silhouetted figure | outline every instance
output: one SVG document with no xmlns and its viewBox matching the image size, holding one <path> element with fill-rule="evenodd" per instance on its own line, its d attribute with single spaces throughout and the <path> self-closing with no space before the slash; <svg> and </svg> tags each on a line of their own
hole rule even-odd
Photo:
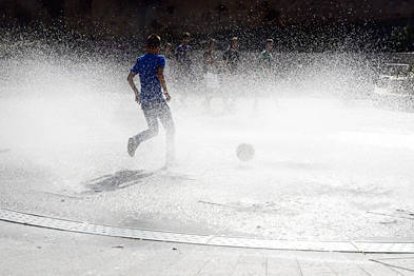
<svg viewBox="0 0 414 276">
<path fill-rule="evenodd" d="M 240 54 L 238 50 L 239 46 L 238 38 L 234 36 L 231 40 L 229 49 L 225 51 L 223 55 L 223 59 L 227 65 L 228 70 L 232 73 L 234 73 L 237 71 L 238 65 L 240 61 Z"/>
<path fill-rule="evenodd" d="M 175 53 L 175 57 L 177 62 L 178 68 L 180 75 L 180 77 L 188 78 L 192 73 L 191 69 L 192 63 L 191 55 L 192 49 L 192 48 L 189 44 L 191 39 L 191 35 L 187 32 L 183 33 L 182 43 L 176 48 Z"/>
<path fill-rule="evenodd" d="M 148 129 L 139 133 L 136 136 L 129 138 L 127 150 L 130 156 L 134 156 L 136 149 L 141 143 L 158 135 L 158 118 L 166 131 L 167 144 L 166 161 L 167 166 L 171 164 L 175 158 L 174 146 L 175 132 L 175 128 L 174 123 L 170 109 L 167 103 L 171 98 L 169 94 L 164 76 L 164 69 L 166 62 L 164 56 L 160 55 L 161 38 L 156 35 L 150 35 L 147 40 L 146 45 L 146 54 L 139 57 L 130 72 L 127 79 L 134 92 L 136 101 L 140 104 L 145 116 L 148 125 Z M 133 79 L 138 73 L 141 85 L 141 91 L 138 90 L 134 83 Z"/>
<path fill-rule="evenodd" d="M 217 92 L 219 88 L 218 67 L 218 58 L 216 52 L 216 39 L 210 39 L 207 50 L 203 54 L 203 74 L 205 89 L 205 93 L 206 105 L 207 109 L 210 109 L 210 102 L 213 97 Z"/>
<path fill-rule="evenodd" d="M 265 43 L 265 48 L 260 54 L 258 58 L 259 66 L 263 69 L 270 72 L 272 68 L 274 60 L 273 54 L 272 54 L 274 42 L 273 39 L 267 39 Z"/>
</svg>

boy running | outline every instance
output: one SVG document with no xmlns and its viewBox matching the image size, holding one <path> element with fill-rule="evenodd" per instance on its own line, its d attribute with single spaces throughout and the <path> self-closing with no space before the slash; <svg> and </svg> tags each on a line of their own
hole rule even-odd
<svg viewBox="0 0 414 276">
<path fill-rule="evenodd" d="M 158 118 L 166 131 L 167 146 L 166 157 L 166 165 L 170 165 L 174 160 L 175 156 L 174 147 L 175 128 L 174 123 L 170 109 L 167 103 L 171 98 L 168 92 L 164 75 L 165 57 L 159 54 L 160 51 L 161 39 L 158 35 L 153 34 L 147 38 L 146 47 L 146 54 L 139 57 L 130 72 L 127 79 L 129 84 L 134 92 L 137 103 L 140 104 L 148 125 L 148 129 L 139 133 L 136 136 L 129 138 L 127 148 L 129 156 L 133 157 L 138 146 L 143 142 L 154 137 L 158 134 Z M 141 85 L 141 91 L 138 90 L 134 83 L 133 79 L 138 73 Z"/>
</svg>

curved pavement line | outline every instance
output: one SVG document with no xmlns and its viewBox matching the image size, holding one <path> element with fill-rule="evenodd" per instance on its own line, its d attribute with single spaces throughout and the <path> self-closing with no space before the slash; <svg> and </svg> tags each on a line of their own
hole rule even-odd
<svg viewBox="0 0 414 276">
<path fill-rule="evenodd" d="M 231 237 L 209 235 L 199 235 L 176 233 L 162 232 L 123 228 L 100 225 L 77 221 L 50 217 L 33 214 L 23 213 L 4 209 L 0 209 L 0 220 L 9 222 L 63 231 L 114 237 L 154 241 L 172 242 L 179 243 L 226 247 L 278 250 L 327 252 L 356 253 L 387 254 L 414 254 L 414 240 L 410 241 L 395 241 L 391 240 L 387 241 L 328 241 L 294 240 L 278 240 Z"/>
</svg>

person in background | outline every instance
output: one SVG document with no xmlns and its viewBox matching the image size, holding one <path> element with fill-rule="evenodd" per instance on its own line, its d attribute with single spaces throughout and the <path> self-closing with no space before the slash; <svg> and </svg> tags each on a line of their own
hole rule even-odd
<svg viewBox="0 0 414 276">
<path fill-rule="evenodd" d="M 239 45 L 239 41 L 237 37 L 233 37 L 230 41 L 230 45 L 228 49 L 224 52 L 223 57 L 223 63 L 225 70 L 228 74 L 224 74 L 225 82 L 223 79 L 224 90 L 232 91 L 232 94 L 226 93 L 222 94 L 225 105 L 226 111 L 231 111 L 235 106 L 235 102 L 239 95 L 234 94 L 239 93 L 243 90 L 239 89 L 234 92 L 234 87 L 235 83 L 239 84 L 240 79 L 240 75 L 237 75 L 239 67 L 240 60 Z"/>
<path fill-rule="evenodd" d="M 216 45 L 217 43 L 215 39 L 209 39 L 208 46 L 206 50 L 203 54 L 203 73 L 205 88 L 205 92 L 206 106 L 209 111 L 210 105 L 211 100 L 216 93 L 219 88 L 218 69 L 218 58 L 216 52 Z"/>
<path fill-rule="evenodd" d="M 169 84 L 175 86 L 176 82 L 177 82 L 176 73 L 176 68 L 177 66 L 175 58 L 174 53 L 173 45 L 170 43 L 166 43 L 163 48 L 162 52 L 165 57 L 166 61 L 166 66 L 164 72 L 165 77 Z"/>
<path fill-rule="evenodd" d="M 227 67 L 230 73 L 236 73 L 240 59 L 240 54 L 238 49 L 239 47 L 239 41 L 237 37 L 233 37 L 230 42 L 230 47 L 224 52 L 223 57 L 224 62 L 227 64 Z"/>
<path fill-rule="evenodd" d="M 191 36 L 189 32 L 184 32 L 182 37 L 182 41 L 180 45 L 176 48 L 175 52 L 175 56 L 176 60 L 180 73 L 181 77 L 189 77 L 190 74 L 191 76 L 192 56 L 191 58 L 192 52 L 192 48 L 189 44 L 191 40 Z"/>
<path fill-rule="evenodd" d="M 258 58 L 258 61 L 261 68 L 267 71 L 271 71 L 274 60 L 273 54 L 272 54 L 274 43 L 273 39 L 267 39 L 265 43 L 265 48 L 260 54 Z"/>
<path fill-rule="evenodd" d="M 205 73 L 211 71 L 215 71 L 216 64 L 217 60 L 216 47 L 216 40 L 212 38 L 212 39 L 209 40 L 207 49 L 206 50 L 203 54 L 203 72 Z"/>
<path fill-rule="evenodd" d="M 254 92 L 254 101 L 253 108 L 254 112 L 258 112 L 259 96 L 267 96 L 271 95 L 274 99 L 277 105 L 277 100 L 274 91 L 275 84 L 274 67 L 274 55 L 273 57 L 274 40 L 269 38 L 265 40 L 264 46 L 264 50 L 260 53 L 257 60 L 258 64 L 255 79 L 262 87 L 262 90 Z"/>
<path fill-rule="evenodd" d="M 174 58 L 173 47 L 174 46 L 170 43 L 166 43 L 163 50 L 163 53 L 166 58 L 170 60 Z"/>
<path fill-rule="evenodd" d="M 177 97 L 181 106 L 187 106 L 187 102 L 186 99 L 190 96 L 194 94 L 195 80 L 195 76 L 193 72 L 192 63 L 193 61 L 192 48 L 190 45 L 191 37 L 190 33 L 186 32 L 182 34 L 182 40 L 180 45 L 175 49 L 175 75 L 177 83 L 180 87 L 180 93 Z"/>
</svg>

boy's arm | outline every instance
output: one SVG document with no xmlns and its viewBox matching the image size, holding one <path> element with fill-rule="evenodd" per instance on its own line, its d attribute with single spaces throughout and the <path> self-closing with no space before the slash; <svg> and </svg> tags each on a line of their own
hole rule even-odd
<svg viewBox="0 0 414 276">
<path fill-rule="evenodd" d="M 130 86 L 134 92 L 135 96 L 135 100 L 140 104 L 140 98 L 139 91 L 136 86 L 133 80 L 136 74 L 132 72 L 130 72 L 127 78 L 127 80 Z"/>
<path fill-rule="evenodd" d="M 169 94 L 164 75 L 164 69 L 163 67 L 159 67 L 157 73 L 157 77 L 159 80 L 164 93 L 164 95 L 167 101 L 168 101 L 172 98 L 171 97 Z"/>
</svg>

